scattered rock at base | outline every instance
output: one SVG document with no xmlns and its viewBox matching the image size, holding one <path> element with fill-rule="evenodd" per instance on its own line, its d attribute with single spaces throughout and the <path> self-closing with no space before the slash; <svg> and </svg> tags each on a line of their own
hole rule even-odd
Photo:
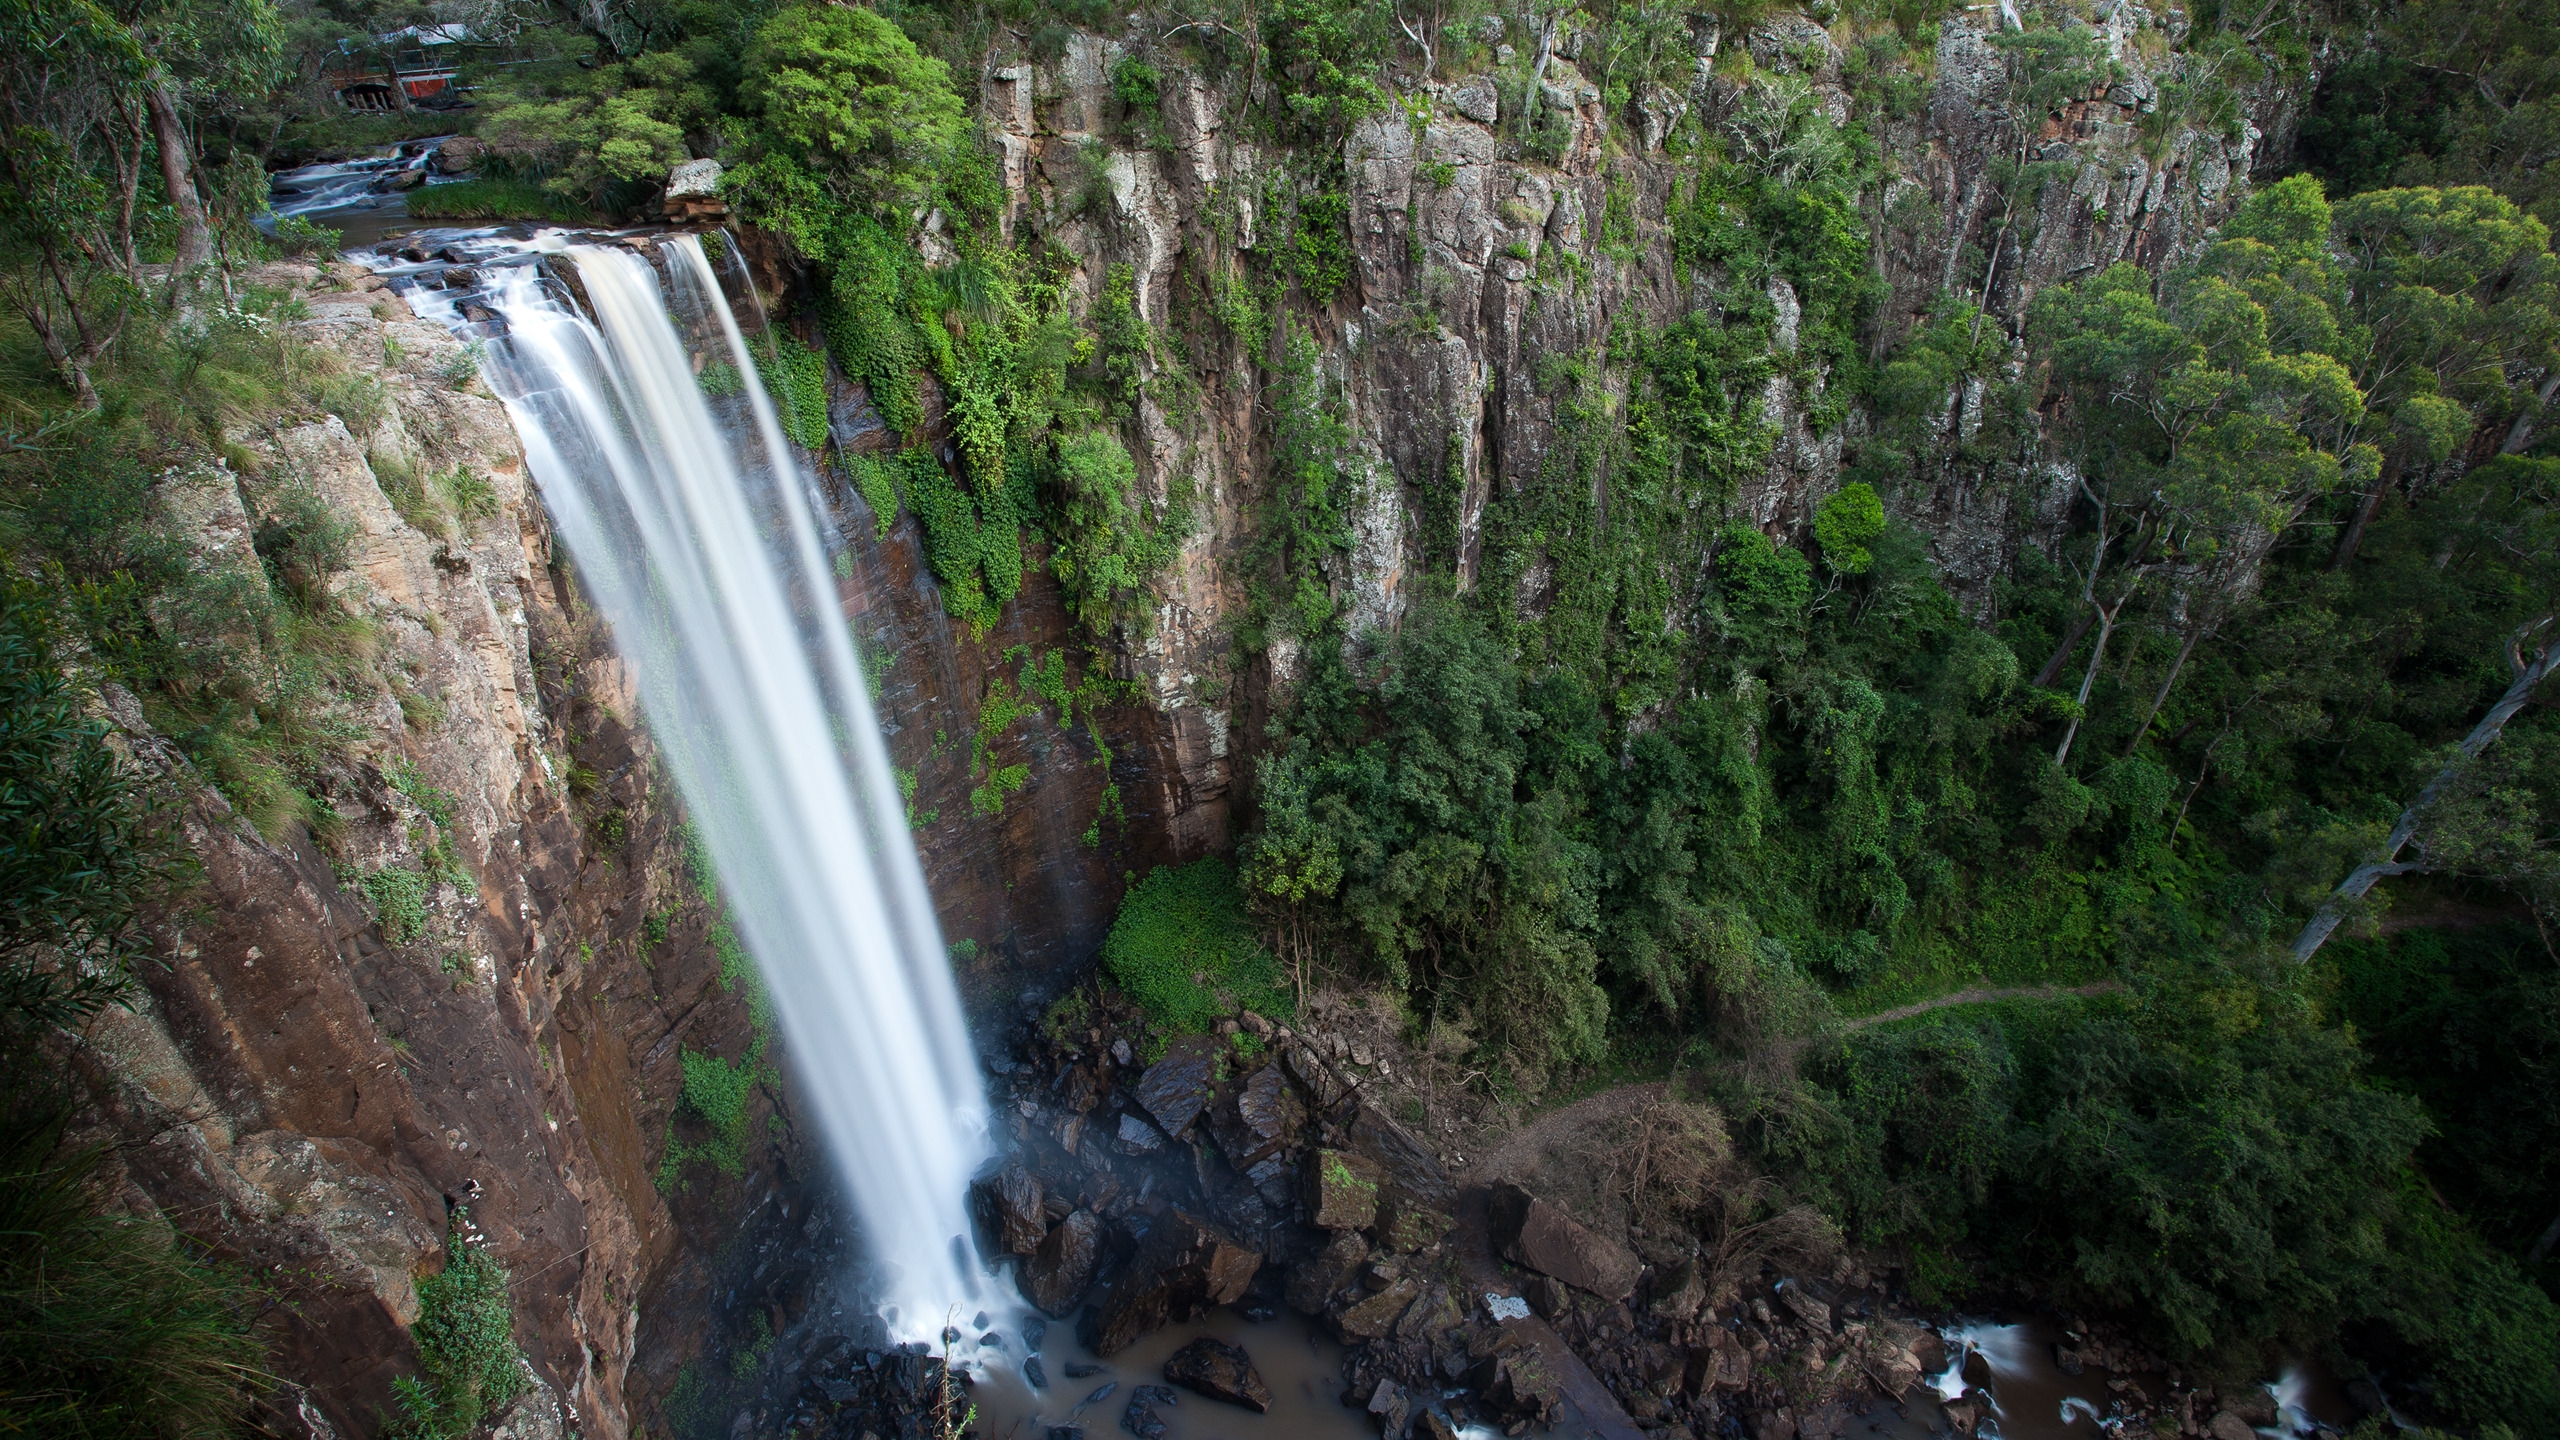
<svg viewBox="0 0 2560 1440">
<path fill-rule="evenodd" d="M 1410 1413 L 1411 1401 L 1400 1385 L 1391 1378 L 1381 1378 L 1368 1404 L 1368 1412 L 1379 1418 L 1382 1437 L 1398 1437 L 1403 1436 Z"/>
<path fill-rule="evenodd" d="M 1162 1385 L 1139 1385 L 1133 1391 L 1120 1421 L 1121 1429 L 1143 1440 L 1164 1440 L 1169 1428 L 1154 1412 L 1155 1405 L 1175 1405 L 1179 1402 L 1174 1391 Z"/>
<path fill-rule="evenodd" d="M 1295 1310 L 1310 1316 L 1324 1313 L 1334 1295 L 1349 1285 L 1368 1256 L 1368 1242 L 1358 1231 L 1344 1231 L 1335 1235 L 1323 1251 L 1296 1266 L 1290 1273 L 1284 1299 Z"/>
<path fill-rule="evenodd" d="M 1385 1335 L 1420 1293 L 1420 1287 L 1412 1279 L 1399 1279 L 1380 1292 L 1346 1309 L 1335 1321 L 1347 1344 L 1355 1340 L 1370 1340 Z"/>
<path fill-rule="evenodd" d="M 2231 1410 L 2225 1409 L 2216 1413 L 2209 1424 L 2208 1431 L 2213 1440 L 2254 1440 L 2256 1432 L 2245 1420 Z"/>
<path fill-rule="evenodd" d="M 1203 1336 L 1183 1346 L 1165 1361 L 1164 1380 L 1208 1397 L 1265 1413 L 1271 1408 L 1271 1393 L 1244 1348 Z"/>
<path fill-rule="evenodd" d="M 1101 1257 L 1102 1219 L 1092 1211 L 1079 1209 L 1053 1227 L 1020 1268 L 1019 1285 L 1027 1301 L 1053 1318 L 1063 1319 L 1073 1314 L 1091 1285 Z"/>
<path fill-rule="evenodd" d="M 1166 1055 L 1142 1075 L 1135 1088 L 1137 1099 L 1167 1135 L 1180 1137 L 1210 1100 L 1216 1045 L 1208 1036 L 1179 1036 L 1168 1045 Z"/>
<path fill-rule="evenodd" d="M 1115 1138 L 1126 1153 L 1133 1155 L 1148 1155 L 1162 1150 L 1168 1142 L 1164 1133 L 1146 1119 L 1136 1114 L 1124 1112 L 1119 1118 Z"/>
<path fill-rule="evenodd" d="M 1028 1256 L 1039 1250 L 1047 1227 L 1043 1204 L 1044 1194 L 1041 1181 L 1026 1168 L 1011 1164 L 979 1180 L 973 1185 L 983 1225 L 1002 1253 Z"/>
<path fill-rule="evenodd" d="M 1124 1267 L 1097 1304 L 1083 1316 L 1080 1334 L 1089 1350 L 1107 1358 L 1136 1339 L 1175 1319 L 1186 1319 L 1213 1305 L 1231 1304 L 1242 1296 L 1261 1266 L 1262 1257 L 1186 1211 L 1169 1210 L 1155 1220 Z"/>
<path fill-rule="evenodd" d="M 1799 1322 L 1818 1335 L 1827 1336 L 1832 1332 L 1833 1318 L 1831 1307 L 1809 1292 L 1801 1283 L 1789 1281 L 1783 1284 L 1778 1293 L 1778 1304 Z"/>
<path fill-rule="evenodd" d="M 1628 1249 L 1585 1228 L 1562 1209 L 1530 1194 L 1514 1184 L 1497 1187 L 1489 1206 L 1492 1238 L 1503 1257 L 1611 1302 L 1626 1299 L 1643 1270 L 1639 1259 Z"/>
<path fill-rule="evenodd" d="M 1378 1168 L 1363 1157 L 1336 1150 L 1318 1149 L 1304 1167 L 1302 1178 L 1303 1199 L 1309 1222 L 1318 1228 L 1341 1231 L 1366 1229 L 1376 1220 L 1379 1201 Z"/>
</svg>

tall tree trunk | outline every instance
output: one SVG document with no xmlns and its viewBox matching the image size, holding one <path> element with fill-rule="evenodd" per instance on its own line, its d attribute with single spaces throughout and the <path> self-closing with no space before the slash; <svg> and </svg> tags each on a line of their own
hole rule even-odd
<svg viewBox="0 0 2560 1440">
<path fill-rule="evenodd" d="M 2537 406 L 2518 414 L 2500 448 L 2500 455 L 2519 454 L 2530 441 L 2540 414 L 2549 408 L 2556 394 L 2560 394 L 2560 369 L 2555 369 L 2545 380 L 2537 393 Z"/>
<path fill-rule="evenodd" d="M 2333 570 L 2342 570 L 2352 562 L 2360 546 L 2361 539 L 2371 521 L 2378 511 L 2386 486 L 2378 482 L 2376 487 L 2362 495 L 2357 509 L 2333 554 L 2329 568 Z"/>
<path fill-rule="evenodd" d="M 2171 692 L 2183 668 L 2205 633 L 2205 627 L 2199 625 L 2189 633 L 2155 696 L 2140 725 L 2135 729 L 2124 753 L 2128 759 L 2136 752 Z"/>
<path fill-rule="evenodd" d="M 2035 688 L 2051 688 L 2059 678 L 2071 654 L 2096 620 L 2096 614 L 2093 607 L 2081 615 L 2072 625 L 2056 650 L 2037 674 L 2032 683 Z"/>
<path fill-rule="evenodd" d="M 150 88 L 145 94 L 156 139 L 163 183 L 176 212 L 178 227 L 173 274 L 181 277 L 200 269 L 212 259 L 212 238 L 205 211 L 195 187 L 188 143 L 171 94 L 165 84 Z"/>
<path fill-rule="evenodd" d="M 2079 687 L 2075 702 L 2082 714 L 2076 714 L 2070 722 L 2055 754 L 2054 763 L 2057 768 L 2064 767 L 2075 739 L 2103 662 L 2103 658 L 2118 615 L 2133 593 L 2131 587 L 2114 605 L 2103 610 L 2099 617 L 2099 632 L 2090 661 Z"/>
<path fill-rule="evenodd" d="M 2310 959 L 2344 920 L 2347 906 L 2366 894 L 2380 878 L 2420 868 L 2396 858 L 2468 759 L 2475 758 L 2497 739 L 2505 724 L 2532 698 L 2533 691 L 2560 661 L 2560 637 L 2546 637 L 2529 662 L 2522 658 L 2521 647 L 2526 638 L 2550 628 L 2554 618 L 2547 616 L 2516 635 L 2510 657 L 2516 677 L 2508 690 L 2489 710 L 2460 745 L 2457 758 L 2447 763 L 2404 811 L 2379 851 L 2349 874 L 2306 925 L 2291 948 L 2294 962 Z"/>
</svg>

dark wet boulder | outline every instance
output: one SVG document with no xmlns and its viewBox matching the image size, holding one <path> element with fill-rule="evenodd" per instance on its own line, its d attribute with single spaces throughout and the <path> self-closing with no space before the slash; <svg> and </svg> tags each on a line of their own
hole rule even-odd
<svg viewBox="0 0 2560 1440">
<path fill-rule="evenodd" d="M 1390 1190 L 1437 1209 L 1450 1212 L 1456 1208 L 1457 1189 L 1438 1159 L 1421 1139 L 1373 1105 L 1364 1102 L 1352 1119 L 1346 1139 L 1347 1148 L 1364 1157 L 1379 1168 Z"/>
<path fill-rule="evenodd" d="M 1411 1415 L 1411 1401 L 1400 1385 L 1391 1378 L 1381 1378 L 1367 1405 L 1368 1412 L 1379 1419 L 1383 1440 L 1401 1440 Z"/>
<path fill-rule="evenodd" d="M 1092 1283 L 1101 1258 L 1104 1226 L 1100 1217 L 1089 1210 L 1077 1210 L 1053 1227 L 1021 1266 L 1019 1281 L 1024 1298 L 1050 1317 L 1063 1319 L 1074 1312 Z"/>
<path fill-rule="evenodd" d="M 1336 1234 L 1325 1249 L 1292 1269 L 1284 1297 L 1289 1306 L 1305 1315 L 1322 1314 L 1333 1296 L 1348 1285 L 1368 1256 L 1368 1240 L 1355 1230 Z"/>
<path fill-rule="evenodd" d="M 980 1177 L 972 1186 L 981 1224 L 999 1253 L 1030 1256 L 1040 1247 L 1046 1230 L 1043 1187 L 1040 1179 L 1020 1165 L 1006 1165 L 996 1172 Z"/>
<path fill-rule="evenodd" d="M 1163 1385 L 1140 1385 L 1134 1389 L 1121 1417 L 1120 1428 L 1142 1440 L 1164 1440 L 1169 1428 L 1154 1412 L 1157 1405 L 1178 1405 L 1176 1393 Z"/>
<path fill-rule="evenodd" d="M 1420 1286 L 1411 1279 L 1398 1279 L 1379 1292 L 1348 1307 L 1337 1317 L 1335 1324 L 1346 1344 L 1361 1340 L 1373 1340 L 1387 1334 L 1420 1294 Z"/>
<path fill-rule="evenodd" d="M 1263 1258 L 1190 1213 L 1170 1209 L 1151 1226 L 1098 1303 L 1083 1317 L 1081 1335 L 1090 1351 L 1106 1357 L 1170 1321 L 1189 1318 L 1212 1306 L 1231 1303 L 1246 1293 Z"/>
<path fill-rule="evenodd" d="M 1220 1401 L 1267 1413 L 1271 1403 L 1271 1394 L 1244 1348 L 1203 1336 L 1183 1346 L 1167 1359 L 1163 1372 L 1166 1381 Z"/>
<path fill-rule="evenodd" d="M 1336 1150 L 1318 1149 L 1308 1158 L 1301 1175 L 1302 1199 L 1310 1225 L 1329 1230 L 1359 1230 L 1368 1228 L 1377 1216 L 1379 1197 L 1379 1171 L 1366 1158 Z"/>
<path fill-rule="evenodd" d="M 1495 1190 L 1487 1213 L 1495 1246 L 1505 1258 L 1612 1302 L 1627 1298 L 1643 1270 L 1639 1258 L 1623 1246 L 1587 1229 L 1561 1209 L 1513 1185 L 1502 1185 Z"/>
<path fill-rule="evenodd" d="M 1238 1169 L 1250 1172 L 1255 1165 L 1277 1155 L 1294 1141 L 1305 1120 L 1303 1107 L 1278 1065 L 1271 1064 L 1254 1073 L 1234 1095 L 1232 1104 L 1223 1104 L 1212 1113 L 1212 1131 L 1225 1158 Z"/>
<path fill-rule="evenodd" d="M 1167 1137 L 1146 1119 L 1134 1113 L 1123 1113 L 1118 1120 L 1116 1138 L 1124 1152 L 1133 1155 L 1148 1155 L 1162 1150 L 1167 1143 Z"/>
<path fill-rule="evenodd" d="M 1026 1358 L 1023 1367 L 1023 1373 L 1026 1381 L 1034 1390 L 1045 1390 L 1049 1384 L 1041 1356 L 1035 1354 Z"/>
<path fill-rule="evenodd" d="M 1071 1379 L 1081 1379 L 1109 1373 L 1111 1367 L 1087 1362 L 1068 1361 L 1063 1367 L 1064 1374 Z"/>
<path fill-rule="evenodd" d="M 1695 1256 L 1685 1256 L 1656 1268 L 1649 1282 L 1651 1297 L 1648 1303 L 1648 1311 L 1656 1317 L 1677 1322 L 1686 1321 L 1695 1316 L 1705 1299 L 1706 1283 L 1702 1268 Z"/>
<path fill-rule="evenodd" d="M 1146 1070 L 1134 1088 L 1139 1101 L 1167 1135 L 1180 1138 L 1205 1107 L 1212 1096 L 1215 1042 L 1207 1036 L 1182 1036 L 1169 1043 L 1165 1056 Z"/>
</svg>

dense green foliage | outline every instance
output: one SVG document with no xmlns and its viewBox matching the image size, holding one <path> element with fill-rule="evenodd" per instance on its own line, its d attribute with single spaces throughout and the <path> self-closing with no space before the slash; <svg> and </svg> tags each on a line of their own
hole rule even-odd
<svg viewBox="0 0 2560 1440">
<path fill-rule="evenodd" d="M 155 814 L 150 792 L 105 742 L 106 725 L 93 721 L 46 651 L 52 637 L 37 601 L 14 590 L 0 590 L 0 1012 L 42 1023 L 72 1021 L 122 997 L 132 985 L 131 967 L 152 954 L 141 922 L 182 873 L 171 834 Z"/>
<path fill-rule="evenodd" d="M 1214 856 L 1179 867 L 1159 867 L 1131 889 L 1103 947 L 1102 965 L 1165 1034 L 1202 1031 L 1218 1018 L 1242 1009 L 1285 1019 L 1294 1014 L 1294 1006 L 1245 909 L 1232 864 Z"/>
<path fill-rule="evenodd" d="M 6 1116 L 0 1122 L 0 1322 L 0 1427 L 13 1433 L 91 1437 L 95 1440 L 209 1440 L 238 1434 L 261 1374 L 262 1347 L 248 1328 L 253 1297 L 232 1271 L 204 1260 L 162 1221 L 109 1212 L 98 1148 L 65 1150 L 62 1137 L 71 1113 L 24 1075 L 13 1077 Z M 33 1058 L 14 1047 L 7 1058 L 13 1065 Z"/>
<path fill-rule="evenodd" d="M 448 1235 L 443 1269 L 418 1281 L 419 1313 L 410 1333 L 419 1355 L 420 1374 L 395 1381 L 395 1392 L 402 1414 L 392 1429 L 407 1440 L 453 1440 L 466 1435 L 523 1391 L 531 1375 L 514 1341 L 507 1269 L 461 1229 L 467 1212 L 457 1209 Z"/>
</svg>

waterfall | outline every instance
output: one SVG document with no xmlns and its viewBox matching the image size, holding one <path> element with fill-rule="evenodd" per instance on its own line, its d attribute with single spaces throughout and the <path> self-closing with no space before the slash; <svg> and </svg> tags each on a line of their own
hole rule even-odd
<svg viewBox="0 0 2560 1440">
<path fill-rule="evenodd" d="M 697 238 L 663 237 L 665 278 L 625 247 L 542 242 L 583 293 L 585 314 L 533 264 L 490 267 L 484 301 L 505 320 L 484 371 L 511 411 L 538 486 L 588 595 L 635 673 L 644 713 L 720 879 L 732 922 L 763 975 L 796 1077 L 879 1270 L 878 1292 L 895 1332 L 923 1339 L 980 1307 L 983 1270 L 968 1235 L 966 1188 L 989 1147 L 985 1095 L 906 817 L 824 551 L 807 477 L 785 444 L 746 341 Z M 700 377 L 716 364 L 743 382 L 715 401 Z"/>
</svg>

